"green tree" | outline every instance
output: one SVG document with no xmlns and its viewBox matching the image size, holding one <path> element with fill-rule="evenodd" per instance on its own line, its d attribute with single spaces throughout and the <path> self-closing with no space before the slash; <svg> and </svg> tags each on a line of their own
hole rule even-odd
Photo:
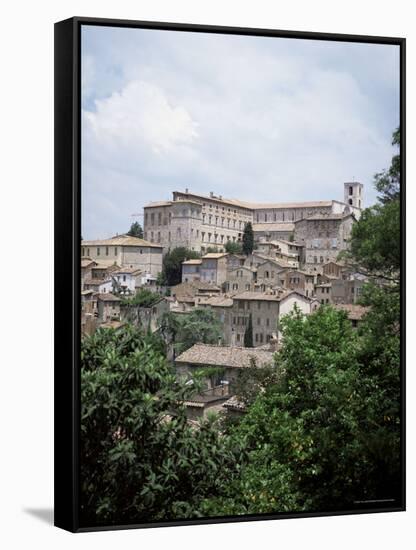
<svg viewBox="0 0 416 550">
<path fill-rule="evenodd" d="M 242 242 L 242 250 L 245 255 L 247 255 L 251 254 L 254 248 L 254 235 L 252 226 L 251 222 L 248 222 L 245 227 L 244 230 Z"/>
<path fill-rule="evenodd" d="M 380 195 L 380 200 L 383 204 L 392 200 L 396 200 L 400 198 L 400 189 L 401 167 L 400 155 L 399 153 L 393 156 L 390 167 L 375 175 L 375 186 Z M 400 128 L 398 128 L 393 132 L 392 143 L 393 146 L 400 147 Z"/>
<path fill-rule="evenodd" d="M 143 239 L 143 230 L 139 222 L 136 221 L 132 223 L 127 235 Z"/>
<path fill-rule="evenodd" d="M 240 242 L 228 241 L 225 245 L 225 250 L 227 253 L 234 254 L 241 254 L 242 252 L 242 245 Z"/>
<path fill-rule="evenodd" d="M 250 314 L 247 326 L 244 333 L 244 346 L 248 348 L 252 348 L 253 346 L 253 332 L 252 315 Z"/>
<path fill-rule="evenodd" d="M 162 297 L 159 293 L 150 290 L 146 288 L 142 288 L 137 291 L 135 295 L 128 297 L 122 299 L 122 304 L 127 306 L 149 308 L 159 302 Z"/>
<path fill-rule="evenodd" d="M 171 286 L 181 283 L 182 278 L 182 262 L 186 260 L 201 258 L 199 253 L 188 249 L 184 247 L 177 247 L 170 251 L 164 256 L 163 260 L 162 279 L 166 285 Z"/>
<path fill-rule="evenodd" d="M 173 356 L 182 352 L 191 347 L 196 343 L 217 344 L 221 338 L 223 330 L 220 322 L 217 316 L 211 309 L 205 308 L 194 308 L 190 313 L 184 314 L 179 314 L 172 312 L 167 312 L 162 315 L 159 321 L 160 332 L 165 340 L 174 350 Z"/>
<path fill-rule="evenodd" d="M 224 475 L 236 458 L 220 435 L 214 419 L 203 422 L 197 431 L 188 424 L 182 403 L 190 394 L 191 388 L 180 383 L 163 356 L 155 346 L 154 338 L 132 327 L 125 327 L 118 330 L 98 330 L 93 336 L 83 339 L 81 353 L 81 427 L 80 450 L 81 478 L 81 520 L 83 525 L 120 524 L 184 518 L 194 516 L 201 500 L 216 494 L 227 481 Z"/>
<path fill-rule="evenodd" d="M 298 311 L 284 318 L 282 324 L 284 339 L 277 361 L 281 368 L 251 403 L 246 414 L 230 435 L 231 439 L 239 442 L 244 449 L 241 455 L 238 477 L 232 470 L 229 474 L 230 482 L 220 494 L 203 502 L 200 508 L 207 514 L 264 513 L 262 512 L 329 510 L 352 508 L 357 500 L 398 497 L 398 442 L 394 434 L 397 430 L 397 407 L 399 403 L 394 389 L 388 391 L 389 384 L 396 385 L 394 372 L 375 374 L 380 364 L 366 356 L 364 338 L 352 329 L 345 313 L 324 306 L 313 314 L 305 317 Z"/>
</svg>

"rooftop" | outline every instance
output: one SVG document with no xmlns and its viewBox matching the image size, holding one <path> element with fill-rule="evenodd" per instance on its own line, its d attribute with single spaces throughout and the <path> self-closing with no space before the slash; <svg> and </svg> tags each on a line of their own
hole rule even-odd
<svg viewBox="0 0 416 550">
<path fill-rule="evenodd" d="M 315 201 L 305 202 L 269 203 L 260 203 L 243 201 L 236 199 L 232 199 L 219 196 L 213 194 L 208 196 L 197 193 L 187 192 L 175 191 L 173 195 L 177 194 L 188 197 L 195 197 L 200 199 L 222 203 L 232 206 L 244 208 L 252 210 L 273 208 L 278 209 L 318 207 L 331 207 L 333 201 Z"/>
<path fill-rule="evenodd" d="M 97 295 L 97 299 L 101 301 L 108 302 L 119 302 L 122 300 L 121 299 L 114 295 L 110 293 L 102 293 Z"/>
<path fill-rule="evenodd" d="M 219 252 L 217 253 L 208 253 L 203 256 L 202 259 L 218 259 L 224 257 L 228 255 L 228 253 L 224 252 Z"/>
<path fill-rule="evenodd" d="M 182 262 L 182 265 L 200 265 L 202 263 L 202 259 L 191 259 Z"/>
<path fill-rule="evenodd" d="M 356 304 L 337 304 L 332 307 L 338 310 L 346 312 L 349 319 L 352 320 L 361 320 L 364 316 L 369 310 L 371 308 L 366 307 Z"/>
<path fill-rule="evenodd" d="M 124 247 L 122 246 L 135 247 L 145 247 L 162 248 L 162 246 L 139 238 L 126 235 L 119 235 L 108 239 L 98 240 L 89 240 L 81 241 L 81 246 L 117 246 Z"/>
<path fill-rule="evenodd" d="M 177 363 L 188 363 L 197 364 L 203 366 L 216 366 L 242 368 L 251 366 L 252 359 L 256 362 L 256 366 L 260 367 L 268 364 L 272 362 L 274 353 L 270 351 L 260 350 L 256 350 L 256 348 L 244 348 L 223 346 L 219 346 L 204 344 L 196 344 L 178 356 L 175 361 Z"/>
</svg>

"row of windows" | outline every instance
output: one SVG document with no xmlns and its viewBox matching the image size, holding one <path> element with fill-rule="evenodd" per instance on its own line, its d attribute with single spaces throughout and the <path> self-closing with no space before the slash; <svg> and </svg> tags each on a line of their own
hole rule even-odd
<svg viewBox="0 0 416 550">
<path fill-rule="evenodd" d="M 247 300 L 235 300 L 238 304 L 238 309 L 243 309 L 251 310 L 251 301 Z M 271 302 L 269 301 L 265 302 L 254 300 L 256 301 L 253 301 L 253 308 L 255 308 L 254 303 L 257 303 L 257 308 L 258 310 L 262 309 L 262 303 L 263 305 L 263 309 L 266 308 L 269 310 L 271 309 Z"/>
<path fill-rule="evenodd" d="M 96 250 L 96 256 L 100 256 L 101 254 L 102 249 L 104 250 L 104 254 L 107 256 L 111 255 L 110 254 L 110 247 L 106 246 L 107 247 L 98 247 L 94 250 Z M 82 247 L 82 256 L 86 256 L 89 257 L 90 255 L 90 250 L 92 250 L 88 247 Z M 114 256 L 117 256 L 118 252 L 118 248 L 114 246 Z"/>
<path fill-rule="evenodd" d="M 203 214 L 202 219 L 203 224 L 215 225 L 218 226 L 223 227 L 227 226 L 228 229 L 233 228 L 231 229 L 236 229 L 243 230 L 246 224 L 247 223 L 240 220 L 237 220 L 228 218 L 226 219 L 223 217 L 209 215 Z M 213 222 L 215 218 L 215 223 Z M 220 219 L 220 224 L 219 222 Z"/>
<path fill-rule="evenodd" d="M 271 334 L 264 335 L 263 333 L 255 333 L 254 336 L 255 342 L 258 343 L 269 342 L 271 338 Z M 242 334 L 237 333 L 236 338 L 237 342 L 242 342 L 244 339 L 244 335 Z"/>
<path fill-rule="evenodd" d="M 315 248 L 323 248 L 323 247 L 327 248 L 331 247 L 333 248 L 337 248 L 338 246 L 338 239 L 336 238 L 331 238 L 328 242 L 327 240 L 325 244 L 320 238 L 316 238 L 312 239 L 312 247 Z"/>
<path fill-rule="evenodd" d="M 215 243 L 222 243 L 231 241 L 235 242 L 241 238 L 241 234 L 238 234 L 238 237 L 235 236 L 231 237 L 228 234 L 227 236 L 223 235 L 218 235 L 216 232 L 215 234 L 203 232 L 201 230 L 201 236 L 202 242 Z"/>
<path fill-rule="evenodd" d="M 316 256 L 309 256 L 308 259 L 308 263 L 312 263 L 317 264 L 318 262 L 318 257 Z M 319 259 L 319 263 L 329 262 L 330 260 L 327 256 L 326 261 L 323 256 L 320 256 Z"/>
</svg>

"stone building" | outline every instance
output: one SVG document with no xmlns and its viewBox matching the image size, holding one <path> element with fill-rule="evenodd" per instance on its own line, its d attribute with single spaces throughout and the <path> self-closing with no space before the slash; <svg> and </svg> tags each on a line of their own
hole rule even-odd
<svg viewBox="0 0 416 550">
<path fill-rule="evenodd" d="M 201 276 L 201 269 L 202 259 L 190 259 L 182 262 L 182 283 L 200 280 Z"/>
<path fill-rule="evenodd" d="M 244 335 L 251 315 L 253 330 L 253 345 L 256 347 L 269 343 L 272 338 L 278 334 L 278 323 L 282 316 L 292 311 L 295 305 L 306 314 L 310 314 L 310 300 L 302 294 L 295 291 L 290 291 L 285 293 L 278 293 L 246 292 L 233 296 L 232 323 L 232 345 L 242 345 L 244 341 Z"/>
<path fill-rule="evenodd" d="M 86 240 L 81 242 L 81 255 L 88 257 L 102 265 L 109 266 L 115 264 L 121 267 L 132 267 L 140 269 L 144 272 L 155 276 L 162 271 L 162 246 L 142 239 L 125 235 L 122 235 L 103 240 Z"/>
<path fill-rule="evenodd" d="M 106 293 L 102 294 L 98 294 L 97 296 L 98 318 L 100 322 L 104 323 L 115 320 L 120 320 L 120 307 L 121 299 L 117 297 L 110 293 Z"/>
<path fill-rule="evenodd" d="M 348 213 L 346 214 L 316 215 L 299 221 L 295 222 L 295 237 L 296 241 L 304 244 L 304 248 L 305 262 L 304 266 L 309 271 L 323 272 L 323 265 L 329 262 L 336 262 L 338 256 L 340 252 L 347 249 L 348 241 L 355 218 L 353 214 Z"/>
<path fill-rule="evenodd" d="M 296 290 L 304 293 L 306 297 L 314 297 L 314 275 L 310 273 L 299 270 L 288 270 L 280 277 L 284 277 L 284 287 L 288 290 Z"/>
<path fill-rule="evenodd" d="M 321 283 L 315 285 L 315 297 L 318 302 L 323 305 L 331 304 L 332 302 L 332 292 L 331 294 L 332 283 Z"/>
<path fill-rule="evenodd" d="M 200 269 L 200 279 L 205 282 L 218 285 L 222 285 L 227 279 L 227 253 L 207 253 L 202 258 Z"/>
<path fill-rule="evenodd" d="M 249 290 L 254 290 L 256 279 L 257 269 L 245 266 L 240 266 L 235 268 L 234 268 L 227 271 L 227 279 L 224 284 L 224 288 L 225 292 L 230 293 L 238 293 Z"/>
<path fill-rule="evenodd" d="M 362 294 L 364 285 L 368 280 L 364 275 L 357 273 L 350 273 L 344 272 L 341 279 L 333 280 L 331 286 L 331 299 L 334 304 L 354 304 L 358 302 Z"/>
<path fill-rule="evenodd" d="M 190 377 L 197 371 L 207 370 L 207 382 L 210 387 L 215 387 L 225 383 L 229 386 L 229 393 L 232 394 L 234 386 L 241 370 L 251 366 L 254 362 L 256 366 L 262 367 L 272 363 L 274 354 L 272 351 L 260 350 L 253 348 L 218 346 L 206 344 L 196 344 L 178 356 L 175 360 L 175 364 L 178 375 L 184 378 Z"/>
<path fill-rule="evenodd" d="M 285 203 L 256 203 L 224 198 L 216 195 L 212 192 L 207 196 L 198 193 L 173 191 L 172 200 L 153 202 L 144 206 L 144 238 L 151 242 L 162 245 L 165 251 L 180 246 L 204 253 L 210 247 L 224 248 L 227 242 L 241 241 L 245 226 L 248 222 L 252 222 L 255 239 L 259 241 L 268 241 L 277 239 L 290 240 L 295 230 L 296 222 L 315 216 L 327 216 L 351 213 L 358 219 L 362 208 L 362 184 L 355 182 L 344 184 L 344 202 L 335 200 Z"/>
</svg>

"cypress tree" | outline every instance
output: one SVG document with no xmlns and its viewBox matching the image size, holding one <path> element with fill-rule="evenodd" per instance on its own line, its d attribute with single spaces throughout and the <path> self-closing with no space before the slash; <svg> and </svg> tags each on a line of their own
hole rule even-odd
<svg viewBox="0 0 416 550">
<path fill-rule="evenodd" d="M 244 336 L 244 347 L 250 347 L 250 348 L 254 347 L 253 344 L 253 329 L 252 320 L 252 316 L 250 313 L 248 324 L 245 331 Z"/>
<path fill-rule="evenodd" d="M 248 222 L 245 227 L 243 237 L 243 242 L 242 246 L 243 252 L 246 256 L 252 253 L 254 246 L 254 235 L 252 226 L 251 222 Z"/>
</svg>

